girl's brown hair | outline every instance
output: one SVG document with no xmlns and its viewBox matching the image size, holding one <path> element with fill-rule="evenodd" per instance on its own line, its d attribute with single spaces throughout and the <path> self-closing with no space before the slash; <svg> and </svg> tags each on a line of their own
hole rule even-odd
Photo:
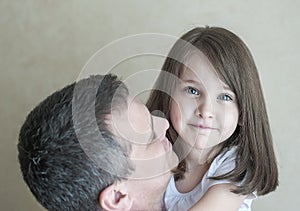
<svg viewBox="0 0 300 211">
<path fill-rule="evenodd" d="M 220 78 L 229 86 L 236 95 L 240 113 L 240 119 L 239 124 L 232 136 L 218 146 L 221 152 L 236 145 L 237 149 L 236 168 L 225 174 L 211 179 L 228 179 L 234 183 L 241 182 L 243 183 L 236 189 L 232 192 L 239 194 L 249 194 L 255 191 L 259 195 L 263 195 L 275 190 L 278 185 L 278 172 L 276 160 L 273 148 L 272 138 L 264 99 L 258 73 L 255 63 L 249 50 L 243 41 L 233 33 L 223 28 L 213 27 L 197 27 L 184 34 L 174 45 L 170 51 L 163 65 L 162 70 L 158 78 L 147 102 L 150 112 L 160 110 L 170 122 L 170 105 L 172 100 L 171 96 L 176 85 L 175 80 L 171 77 L 165 77 L 166 72 L 180 78 L 180 75 L 185 66 L 182 61 L 186 60 L 192 52 L 190 44 L 205 54 L 218 73 Z M 177 139 L 178 135 L 171 124 L 166 136 L 173 142 Z M 185 162 L 183 159 L 178 167 L 179 171 L 175 175 L 175 179 L 181 179 L 185 171 Z"/>
</svg>

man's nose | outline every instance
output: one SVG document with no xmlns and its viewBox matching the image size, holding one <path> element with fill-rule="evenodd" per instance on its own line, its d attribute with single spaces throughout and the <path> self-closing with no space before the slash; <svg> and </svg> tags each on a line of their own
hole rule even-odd
<svg viewBox="0 0 300 211">
<path fill-rule="evenodd" d="M 169 123 L 167 119 L 161 117 L 153 116 L 153 126 L 154 134 L 153 141 L 158 141 L 155 139 L 161 139 L 165 137 L 166 132 L 169 127 Z"/>
</svg>

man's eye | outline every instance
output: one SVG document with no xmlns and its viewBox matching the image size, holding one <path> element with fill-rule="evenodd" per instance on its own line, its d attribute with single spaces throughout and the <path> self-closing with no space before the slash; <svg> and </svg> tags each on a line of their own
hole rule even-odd
<svg viewBox="0 0 300 211">
<path fill-rule="evenodd" d="M 234 99 L 228 94 L 222 94 L 218 96 L 218 99 L 221 100 L 227 101 L 231 101 Z"/>
<path fill-rule="evenodd" d="M 186 87 L 185 90 L 188 94 L 197 95 L 199 95 L 199 91 L 196 89 L 192 87 Z"/>
</svg>

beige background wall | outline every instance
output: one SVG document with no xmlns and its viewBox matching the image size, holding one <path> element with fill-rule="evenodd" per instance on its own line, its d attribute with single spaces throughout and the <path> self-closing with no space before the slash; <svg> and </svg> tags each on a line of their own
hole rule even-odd
<svg viewBox="0 0 300 211">
<path fill-rule="evenodd" d="M 273 133 L 280 171 L 280 186 L 277 191 L 254 202 L 253 210 L 266 211 L 298 210 L 298 197 L 300 168 L 299 167 L 300 154 L 299 129 L 300 110 L 299 91 L 299 67 L 300 27 L 299 15 L 300 1 L 296 0 L 255 0 L 249 1 L 237 0 L 215 1 L 194 0 L 176 1 L 172 0 L 132 1 L 93 0 L 89 1 L 69 0 L 59 1 L 51 0 L 32 0 L 24 1 L 0 0 L 0 94 L 1 98 L 0 109 L 0 132 L 1 136 L 0 145 L 0 210 L 15 211 L 43 210 L 35 201 L 26 187 L 20 175 L 17 159 L 16 145 L 18 136 L 18 131 L 26 115 L 37 103 L 55 90 L 76 80 L 83 66 L 92 54 L 105 45 L 119 38 L 130 35 L 147 32 L 163 33 L 178 36 L 195 25 L 214 25 L 221 26 L 231 29 L 245 40 L 252 52 L 257 64 L 263 86 Z"/>
</svg>

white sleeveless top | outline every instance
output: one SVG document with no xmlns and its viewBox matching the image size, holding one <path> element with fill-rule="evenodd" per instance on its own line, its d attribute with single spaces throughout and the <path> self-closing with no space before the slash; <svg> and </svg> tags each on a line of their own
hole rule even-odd
<svg viewBox="0 0 300 211">
<path fill-rule="evenodd" d="M 227 180 L 217 180 L 209 179 L 209 177 L 221 175 L 230 171 L 234 169 L 235 165 L 236 151 L 234 147 L 225 153 L 220 153 L 213 161 L 208 170 L 203 177 L 200 183 L 191 191 L 187 193 L 179 193 L 175 185 L 174 177 L 172 177 L 169 183 L 165 193 L 164 198 L 165 205 L 167 210 L 174 211 L 185 211 L 192 207 L 207 191 L 212 186 L 217 184 L 232 183 Z M 251 211 L 251 204 L 253 199 L 257 197 L 254 192 L 246 197 L 238 211 Z"/>
</svg>

